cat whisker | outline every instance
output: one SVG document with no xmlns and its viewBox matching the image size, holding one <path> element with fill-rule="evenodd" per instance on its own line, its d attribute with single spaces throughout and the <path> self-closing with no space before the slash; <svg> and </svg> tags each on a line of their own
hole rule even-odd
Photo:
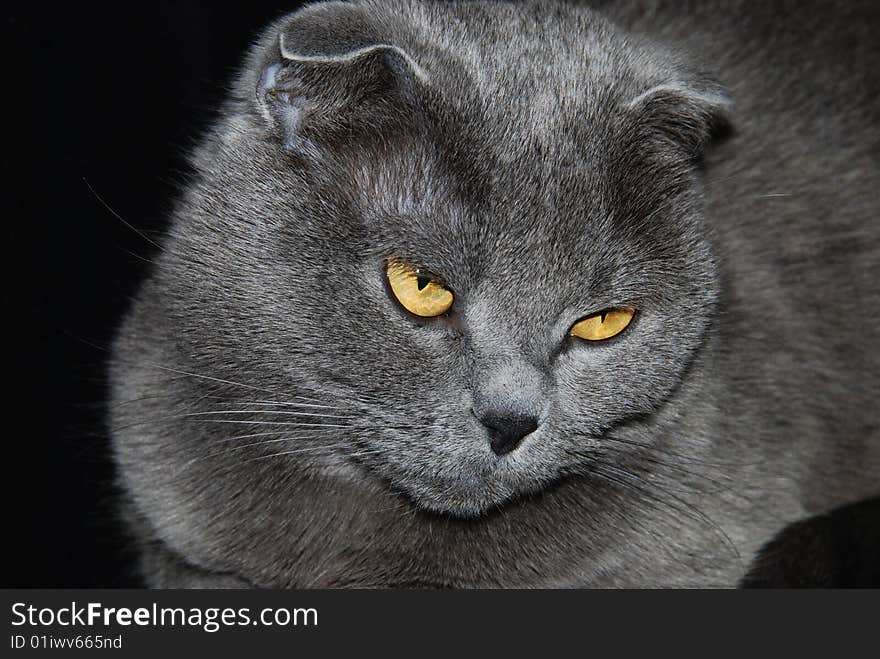
<svg viewBox="0 0 880 659">
<path fill-rule="evenodd" d="M 136 366 L 145 366 L 159 370 L 176 374 L 180 376 L 202 379 L 218 383 L 227 384 L 240 387 L 265 391 L 269 391 L 268 390 L 237 382 L 209 376 L 202 375 L 150 362 L 145 362 L 128 360 L 124 360 L 117 357 L 113 357 L 114 363 Z M 101 346 L 94 342 L 81 337 L 73 337 L 82 343 L 92 348 L 108 354 L 113 353 L 109 347 Z M 284 395 L 275 391 L 270 391 L 271 393 L 275 394 Z M 164 382 L 152 383 L 158 385 L 164 384 Z"/>
<path fill-rule="evenodd" d="M 284 442 L 308 440 L 318 440 L 315 437 L 303 435 L 299 435 L 297 436 L 288 436 L 256 442 L 231 447 L 225 450 L 228 451 L 239 450 L 253 447 Z"/>
<path fill-rule="evenodd" d="M 106 410 L 110 410 L 117 409 L 130 404 L 152 400 L 158 400 L 170 398 L 174 398 L 176 394 L 170 393 L 158 394 L 140 397 L 116 402 L 112 405 L 108 404 L 104 405 Z"/>
<path fill-rule="evenodd" d="M 435 424 L 421 425 L 412 424 L 410 425 L 394 425 L 382 424 L 381 422 L 377 424 L 363 427 L 364 430 L 380 430 L 378 431 L 389 430 L 445 430 L 447 429 L 443 426 Z"/>
<path fill-rule="evenodd" d="M 250 462 L 267 459 L 296 454 L 316 451 L 319 450 L 331 450 L 341 448 L 343 447 L 340 445 L 320 445 L 318 446 L 308 447 L 273 453 L 267 455 L 254 457 L 243 462 Z"/>
<path fill-rule="evenodd" d="M 283 407 L 315 409 L 340 410 L 347 409 L 346 407 L 333 405 L 287 401 L 252 401 L 232 400 L 227 396 L 212 394 L 206 394 L 196 399 L 194 403 L 212 399 L 240 406 L 275 407 Z M 179 398 L 179 393 L 166 393 L 164 394 L 157 394 L 130 399 L 117 402 L 113 405 L 107 405 L 104 409 L 114 409 L 131 404 L 151 400 L 160 400 L 170 398 Z M 263 410 L 248 410 L 259 413 Z M 193 403 L 186 407 L 194 407 Z"/>
<path fill-rule="evenodd" d="M 657 458 L 651 451 L 662 453 L 663 457 L 673 456 L 683 462 L 696 464 L 698 468 L 707 466 L 728 468 L 755 466 L 755 463 L 712 463 L 696 460 L 652 446 L 610 437 L 603 437 L 602 440 L 609 440 L 625 445 L 647 450 L 643 452 L 627 452 L 607 446 L 598 447 L 594 450 L 578 453 L 584 457 L 591 458 L 606 453 L 625 458 L 629 457 L 668 469 L 695 482 L 691 486 L 685 481 L 670 475 L 681 488 L 671 488 L 666 484 L 667 490 L 688 494 L 720 494 L 737 500 L 751 507 L 757 508 L 781 521 L 785 521 L 761 503 L 739 492 L 734 483 L 723 481 L 706 474 L 703 470 L 692 470 L 681 464 L 677 464 Z M 711 486 L 706 487 L 703 482 Z"/>
<path fill-rule="evenodd" d="M 225 448 L 224 450 L 215 452 L 210 454 L 193 459 L 187 462 L 185 466 L 190 466 L 195 463 L 227 455 L 232 451 L 241 450 L 271 444 L 289 441 L 294 441 L 306 439 L 316 439 L 308 436 L 297 436 L 295 437 L 283 437 L 274 439 L 266 440 Z M 270 433 L 274 435 L 276 433 Z"/>
<path fill-rule="evenodd" d="M 259 391 L 272 394 L 283 398 L 303 400 L 320 403 L 322 399 L 308 396 L 298 395 L 291 396 L 280 391 L 252 385 L 227 379 L 196 373 L 181 369 L 165 366 L 151 362 L 136 362 L 129 360 L 121 360 L 117 358 L 116 363 L 153 368 L 161 371 L 175 374 L 182 377 L 188 377 L 218 384 L 227 385 L 254 391 Z M 107 349 L 90 342 L 80 339 L 83 342 L 97 349 L 108 352 Z"/>
<path fill-rule="evenodd" d="M 145 362 L 140 365 L 142 365 L 179 375 L 221 384 L 229 385 L 246 389 L 271 393 L 279 395 L 283 395 L 281 392 L 234 381 L 217 377 L 199 374 L 191 372 L 164 366 L 149 362 Z"/>
<path fill-rule="evenodd" d="M 680 555 L 675 552 L 671 547 L 671 538 L 667 535 L 660 534 L 650 527 L 633 519 L 632 516 L 627 516 L 627 523 L 634 525 L 638 528 L 652 537 L 662 549 L 664 554 L 671 560 L 681 565 L 686 565 Z M 649 503 L 653 505 L 657 505 L 657 501 L 655 497 L 646 497 L 646 492 L 634 487 L 622 480 L 609 475 L 599 470 L 595 469 L 590 472 L 591 476 L 596 476 L 608 482 L 629 492 L 634 492 L 643 501 L 647 498 Z"/>
<path fill-rule="evenodd" d="M 238 402 L 235 404 L 244 405 L 266 406 L 285 407 L 300 407 L 313 408 L 336 409 L 346 409 L 343 407 L 323 404 L 275 401 L 253 401 L 251 402 L 245 401 L 243 402 Z"/>
<path fill-rule="evenodd" d="M 352 429 L 357 427 L 353 425 L 349 424 L 314 423 L 304 422 L 282 421 L 247 420 L 237 419 L 207 419 L 191 418 L 188 420 L 206 423 L 219 423 L 245 425 L 259 425 L 272 426 L 295 427 L 329 428 L 344 429 Z"/>
<path fill-rule="evenodd" d="M 269 436 L 277 436 L 279 431 L 275 430 L 271 431 L 252 433 L 243 435 L 239 435 L 231 437 L 225 437 L 216 441 L 225 443 L 230 442 L 258 437 Z"/>
<path fill-rule="evenodd" d="M 728 535 L 718 523 L 693 504 L 671 493 L 656 483 L 652 483 L 631 472 L 603 463 L 595 463 L 602 470 L 610 470 L 622 480 L 632 479 L 629 483 L 631 487 L 639 489 L 642 494 L 660 503 L 689 517 L 695 521 L 701 522 L 718 532 L 737 559 L 741 561 L 741 556 L 736 546 Z M 654 494 L 655 490 L 672 499 L 676 506 Z"/>
<path fill-rule="evenodd" d="M 647 451 L 652 451 L 684 462 L 707 467 L 712 467 L 724 469 L 730 469 L 759 466 L 759 463 L 741 462 L 718 462 L 702 460 L 690 456 L 686 456 L 662 447 L 619 438 L 610 435 L 606 435 L 599 437 L 583 434 L 602 443 L 609 441 Z"/>
<path fill-rule="evenodd" d="M 89 182 L 86 177 L 82 177 L 83 182 L 92 194 L 104 208 L 108 211 L 125 226 L 131 230 L 141 238 L 149 243 L 153 246 L 161 251 L 162 247 L 158 243 L 151 239 L 142 231 L 138 229 L 127 221 L 117 212 L 100 196 Z"/>
<path fill-rule="evenodd" d="M 126 400 L 118 402 L 114 405 L 105 407 L 109 410 L 119 408 L 125 405 L 151 400 L 161 400 L 169 398 L 179 399 L 179 394 L 172 392 L 161 394 L 154 394 Z M 191 409 L 203 401 L 213 399 L 226 400 L 226 397 L 221 396 L 209 393 L 205 393 L 197 398 L 188 402 L 183 404 L 183 409 Z M 159 386 L 167 383 L 163 382 L 161 383 L 152 383 L 152 386 Z"/>
<path fill-rule="evenodd" d="M 181 415 L 181 417 L 189 417 L 219 415 L 251 414 L 255 414 L 303 417 L 312 418 L 352 419 L 351 415 L 341 415 L 325 414 L 310 412 L 285 411 L 271 410 L 213 410 L 209 411 L 194 412 Z"/>
<path fill-rule="evenodd" d="M 684 493 L 695 493 L 708 494 L 722 492 L 731 492 L 732 490 L 730 486 L 725 485 L 720 481 L 709 476 L 695 471 L 689 470 L 681 466 L 666 462 L 647 456 L 639 456 L 639 461 L 646 462 L 650 464 L 660 466 L 675 472 L 682 476 L 698 481 L 708 483 L 713 488 L 707 488 L 701 485 L 697 486 L 688 487 L 686 483 L 676 479 L 675 483 L 683 486 L 680 488 L 667 488 L 671 491 L 678 491 Z M 614 458 L 626 458 L 628 454 L 622 453 L 618 450 L 611 449 L 601 452 L 607 456 Z"/>
<path fill-rule="evenodd" d="M 291 428 L 298 427 L 347 429 L 358 428 L 351 424 L 316 423 L 289 421 L 277 421 L 259 420 L 202 418 L 199 414 L 194 414 L 187 413 L 134 422 L 109 429 L 112 434 L 126 429 L 158 423 L 164 421 L 176 420 L 208 424 L 227 424 L 261 426 L 278 426 Z"/>
</svg>

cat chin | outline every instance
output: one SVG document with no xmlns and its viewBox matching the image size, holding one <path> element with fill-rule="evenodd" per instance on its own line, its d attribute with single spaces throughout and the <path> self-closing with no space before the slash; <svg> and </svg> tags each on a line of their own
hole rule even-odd
<svg viewBox="0 0 880 659">
<path fill-rule="evenodd" d="M 538 492 L 543 488 L 541 483 L 510 483 L 494 481 L 488 481 L 480 484 L 475 483 L 451 485 L 447 483 L 440 487 L 432 484 L 406 488 L 404 493 L 420 510 L 432 514 L 463 519 L 474 519 L 496 512 L 515 500 Z M 449 491 L 454 488 L 454 492 Z"/>
<path fill-rule="evenodd" d="M 416 505 L 423 511 L 431 514 L 460 519 L 474 519 L 482 517 L 493 511 L 503 508 L 505 504 L 514 498 L 513 494 L 505 498 L 496 500 L 492 499 L 479 499 L 475 498 L 465 499 L 450 499 L 440 500 L 429 497 L 412 497 Z"/>
</svg>

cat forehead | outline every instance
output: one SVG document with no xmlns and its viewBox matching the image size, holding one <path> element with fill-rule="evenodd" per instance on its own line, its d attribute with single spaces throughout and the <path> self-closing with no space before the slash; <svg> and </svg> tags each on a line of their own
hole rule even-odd
<svg viewBox="0 0 880 659">
<path fill-rule="evenodd" d="M 619 245 L 620 232 L 615 226 L 602 184 L 589 175 L 569 167 L 550 167 L 539 160 L 508 165 L 485 159 L 478 169 L 461 171 L 444 159 L 445 153 L 434 161 L 416 156 L 418 149 L 413 150 L 379 164 L 372 162 L 350 180 L 359 194 L 356 214 L 368 232 L 371 248 L 392 256 L 405 257 L 446 277 L 480 278 L 487 273 L 473 270 L 478 263 L 481 270 L 494 269 L 505 279 L 538 276 L 542 272 L 570 273 L 574 270 L 589 270 L 592 262 L 626 257 L 628 245 Z"/>
<path fill-rule="evenodd" d="M 401 37 L 425 70 L 428 83 L 448 101 L 462 108 L 478 106 L 485 112 L 487 120 L 502 123 L 547 137 L 561 119 L 588 114 L 612 87 L 624 87 L 629 75 L 629 56 L 626 41 L 609 23 L 585 8 L 550 2 L 526 4 L 492 3 L 414 3 Z"/>
</svg>

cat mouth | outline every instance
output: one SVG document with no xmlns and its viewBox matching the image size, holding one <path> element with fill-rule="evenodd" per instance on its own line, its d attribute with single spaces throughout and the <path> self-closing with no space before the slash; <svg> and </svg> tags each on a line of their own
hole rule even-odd
<svg viewBox="0 0 880 659">
<path fill-rule="evenodd" d="M 403 444 L 403 451 L 399 446 L 380 451 L 357 450 L 346 456 L 364 478 L 404 499 L 416 509 L 428 513 L 459 518 L 475 518 L 500 509 L 517 498 L 539 492 L 558 476 L 559 455 L 553 450 L 554 442 L 548 440 L 546 427 L 531 434 L 513 450 L 500 454 L 492 449 L 481 427 L 472 426 L 431 436 L 420 436 Z"/>
</svg>

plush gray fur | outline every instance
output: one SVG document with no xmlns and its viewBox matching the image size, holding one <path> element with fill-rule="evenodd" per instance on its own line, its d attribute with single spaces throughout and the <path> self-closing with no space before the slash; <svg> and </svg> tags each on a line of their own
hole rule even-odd
<svg viewBox="0 0 880 659">
<path fill-rule="evenodd" d="M 150 585 L 359 586 L 725 586 L 737 584 L 758 548 L 788 522 L 880 491 L 880 290 L 878 13 L 872 4 L 625 1 L 591 9 L 567 4 L 368 2 L 313 5 L 274 24 L 250 53 L 220 119 L 193 156 L 195 174 L 180 200 L 157 262 L 119 333 L 113 362 L 110 422 L 127 516 L 143 549 L 145 577 Z M 391 257 L 408 259 L 442 276 L 457 298 L 449 317 L 417 322 L 392 301 L 384 284 L 383 262 Z M 487 410 L 536 416 L 541 425 L 512 452 L 496 457 L 476 416 Z M 631 328 L 604 344 L 568 338 L 569 326 L 585 315 L 621 304 L 639 309 Z"/>
</svg>

